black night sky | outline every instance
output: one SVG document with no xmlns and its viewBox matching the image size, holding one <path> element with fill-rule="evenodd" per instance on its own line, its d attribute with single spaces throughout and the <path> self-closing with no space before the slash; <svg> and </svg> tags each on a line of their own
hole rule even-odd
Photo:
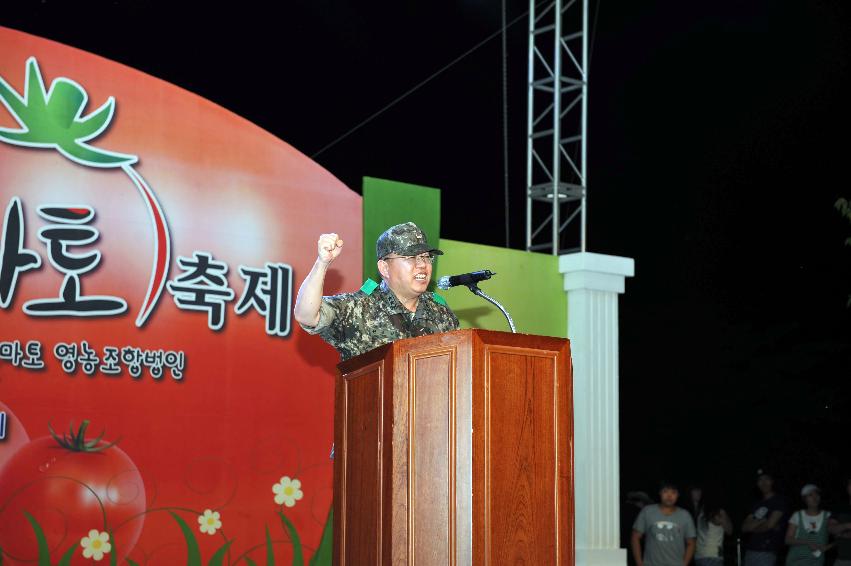
<svg viewBox="0 0 851 566">
<path fill-rule="evenodd" d="M 589 111 L 589 251 L 635 257 L 637 271 L 621 301 L 622 488 L 652 491 L 659 478 L 720 484 L 737 525 L 750 501 L 755 469 L 772 466 L 790 496 L 807 480 L 823 486 L 828 507 L 844 489 L 843 475 L 851 472 L 848 434 L 851 388 L 851 247 L 842 245 L 851 227 L 832 206 L 839 196 L 849 198 L 851 6 L 846 0 L 712 2 L 591 0 L 592 41 Z M 140 1 L 73 3 L 46 1 L 4 3 L 0 24 L 75 46 L 150 73 L 223 105 L 311 155 L 501 28 L 500 2 L 493 0 L 343 2 L 323 0 L 275 3 L 275 9 L 259 3 L 196 4 L 194 8 Z M 356 191 L 364 174 L 442 188 L 443 237 L 505 246 L 502 138 L 502 49 L 496 37 L 315 159 Z M 522 248 L 525 230 L 526 17 L 508 30 L 510 247 Z M 529 8 L 525 1 L 509 0 L 506 19 L 511 22 Z"/>
</svg>

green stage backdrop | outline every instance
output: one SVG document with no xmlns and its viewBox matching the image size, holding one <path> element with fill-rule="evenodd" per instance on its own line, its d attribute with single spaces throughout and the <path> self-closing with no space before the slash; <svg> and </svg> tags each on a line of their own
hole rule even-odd
<svg viewBox="0 0 851 566">
<path fill-rule="evenodd" d="M 394 181 L 368 177 L 363 178 L 363 277 L 381 281 L 376 266 L 375 243 L 379 235 L 390 226 L 409 221 L 416 223 L 426 234 L 430 242 L 435 246 L 439 240 L 440 232 L 440 193 L 438 189 Z"/>
<path fill-rule="evenodd" d="M 514 319 L 518 332 L 561 337 L 566 337 L 567 319 L 567 298 L 563 288 L 563 277 L 558 270 L 558 258 L 554 256 L 449 240 L 440 238 L 440 193 L 438 189 L 394 181 L 365 177 L 363 181 L 363 275 L 379 282 L 374 251 L 376 237 L 389 226 L 411 220 L 426 232 L 430 242 L 437 244 L 445 253 L 434 266 L 433 281 L 444 275 L 453 275 L 488 268 L 497 273 L 495 277 L 480 284 L 482 290 L 502 303 Z M 503 315 L 490 303 L 462 287 L 439 292 L 458 315 L 463 328 L 477 328 L 508 331 L 509 327 Z"/>
<path fill-rule="evenodd" d="M 567 321 L 567 297 L 563 289 L 563 277 L 558 270 L 558 257 L 542 254 L 442 239 L 439 248 L 445 252 L 433 277 L 435 281 L 443 275 L 454 275 L 488 268 L 498 274 L 489 280 L 480 283 L 479 287 L 502 304 L 512 316 L 518 332 L 559 337 L 566 337 Z M 510 331 L 508 322 L 495 306 L 470 292 L 466 287 L 455 287 L 445 291 L 439 291 L 460 319 L 462 328 L 475 328 Z"/>
</svg>

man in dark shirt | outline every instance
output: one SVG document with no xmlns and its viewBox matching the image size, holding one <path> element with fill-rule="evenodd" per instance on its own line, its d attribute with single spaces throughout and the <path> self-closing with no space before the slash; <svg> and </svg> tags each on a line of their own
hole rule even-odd
<svg viewBox="0 0 851 566">
<path fill-rule="evenodd" d="M 757 485 L 762 497 L 753 507 L 751 512 L 744 521 L 742 528 L 743 533 L 749 535 L 745 545 L 745 553 L 744 566 L 775 566 L 780 549 L 782 548 L 786 526 L 787 505 L 783 497 L 774 492 L 774 477 L 765 470 L 759 469 L 757 473 Z"/>
<path fill-rule="evenodd" d="M 837 548 L 837 558 L 833 566 L 851 566 L 851 477 L 846 478 L 846 490 L 848 498 L 844 504 L 837 507 L 829 520 L 828 528 L 830 533 L 836 538 Z"/>
</svg>

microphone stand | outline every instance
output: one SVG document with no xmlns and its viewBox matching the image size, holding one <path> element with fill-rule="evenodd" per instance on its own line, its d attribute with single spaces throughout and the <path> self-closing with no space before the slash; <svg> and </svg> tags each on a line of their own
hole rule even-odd
<svg viewBox="0 0 851 566">
<path fill-rule="evenodd" d="M 471 292 L 481 297 L 495 305 L 505 316 L 507 319 L 512 333 L 516 333 L 516 329 L 513 321 L 511 317 L 504 307 L 497 301 L 485 293 L 474 283 L 471 283 L 466 285 Z"/>
</svg>

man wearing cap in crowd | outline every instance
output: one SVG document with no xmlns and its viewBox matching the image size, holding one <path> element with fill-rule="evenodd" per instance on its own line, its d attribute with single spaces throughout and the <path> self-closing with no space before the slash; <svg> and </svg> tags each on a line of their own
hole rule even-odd
<svg viewBox="0 0 851 566">
<path fill-rule="evenodd" d="M 760 500 L 754 504 L 750 513 L 746 518 L 742 526 L 742 530 L 746 535 L 744 566 L 776 566 L 778 553 L 782 550 L 786 525 L 787 505 L 785 499 L 774 491 L 774 478 L 766 469 L 758 469 L 756 475 L 756 484 L 761 496 Z"/>
<path fill-rule="evenodd" d="M 399 339 L 455 330 L 459 328 L 458 319 L 440 296 L 427 290 L 432 274 L 432 263 L 436 255 L 442 255 L 442 251 L 431 246 L 422 230 L 411 221 L 388 228 L 376 241 L 377 266 L 382 279 L 379 285 L 369 278 L 358 292 L 323 297 L 324 280 L 329 266 L 342 253 L 343 241 L 336 233 L 322 234 L 317 241 L 318 255 L 313 267 L 299 289 L 294 311 L 295 320 L 310 334 L 317 334 L 337 350 L 345 360 Z"/>
</svg>

